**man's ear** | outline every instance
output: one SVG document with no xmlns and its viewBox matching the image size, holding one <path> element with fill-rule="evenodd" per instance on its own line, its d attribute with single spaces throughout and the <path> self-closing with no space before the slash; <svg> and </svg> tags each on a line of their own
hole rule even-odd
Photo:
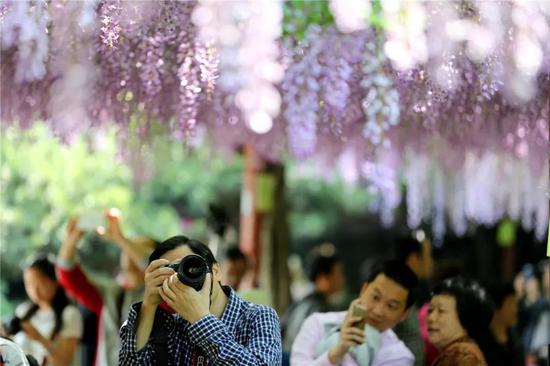
<svg viewBox="0 0 550 366">
<path fill-rule="evenodd" d="M 221 280 L 222 275 L 221 274 L 221 269 L 219 263 L 214 263 L 212 266 L 212 272 L 213 278 L 215 282 L 220 282 Z"/>
<path fill-rule="evenodd" d="M 409 315 L 411 311 L 412 306 L 410 307 L 406 310 L 404 312 L 401 317 L 399 321 L 400 322 L 404 321 Z"/>
</svg>

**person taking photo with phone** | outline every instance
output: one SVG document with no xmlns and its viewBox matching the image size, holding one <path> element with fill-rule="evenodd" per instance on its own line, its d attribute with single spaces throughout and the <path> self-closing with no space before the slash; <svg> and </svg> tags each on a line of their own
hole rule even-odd
<svg viewBox="0 0 550 366">
<path fill-rule="evenodd" d="M 59 251 L 56 269 L 58 278 L 60 283 L 70 296 L 74 297 L 78 303 L 96 315 L 99 319 L 97 339 L 97 350 L 95 356 L 95 366 L 118 366 L 118 358 L 119 342 L 118 333 L 123 321 L 127 318 L 130 305 L 142 298 L 144 279 L 144 263 L 147 259 L 148 254 L 153 250 L 157 243 L 151 239 L 143 237 L 130 239 L 125 236 L 120 226 L 118 210 L 112 209 L 105 214 L 106 226 L 96 227 L 96 233 L 115 244 L 121 249 L 120 260 L 120 268 L 115 282 L 111 277 L 106 279 L 98 277 L 92 277 L 83 270 L 78 262 L 78 253 L 77 246 L 84 233 L 76 217 L 70 219 L 67 226 L 67 232 Z"/>
<path fill-rule="evenodd" d="M 414 362 L 414 356 L 406 346 L 397 337 L 391 328 L 408 316 L 410 308 L 414 301 L 418 280 L 413 271 L 402 262 L 393 260 L 375 267 L 362 287 L 359 298 L 353 301 L 346 312 L 315 313 L 306 319 L 293 344 L 290 361 L 292 366 L 328 366 L 333 365 L 352 366 L 356 365 L 365 366 L 411 366 Z"/>
</svg>

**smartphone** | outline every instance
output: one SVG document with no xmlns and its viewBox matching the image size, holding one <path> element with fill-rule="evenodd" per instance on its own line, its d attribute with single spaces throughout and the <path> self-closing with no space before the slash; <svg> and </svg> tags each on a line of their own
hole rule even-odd
<svg viewBox="0 0 550 366">
<path fill-rule="evenodd" d="M 98 211 L 96 212 L 88 212 L 78 215 L 78 226 L 80 230 L 87 231 L 94 231 L 100 226 L 105 226 L 105 216 L 103 212 Z"/>
<path fill-rule="evenodd" d="M 367 310 L 365 306 L 359 303 L 355 303 L 352 309 L 352 315 L 355 317 L 360 317 L 363 319 L 353 324 L 353 326 L 360 329 L 364 329 L 366 322 L 367 314 Z"/>
</svg>

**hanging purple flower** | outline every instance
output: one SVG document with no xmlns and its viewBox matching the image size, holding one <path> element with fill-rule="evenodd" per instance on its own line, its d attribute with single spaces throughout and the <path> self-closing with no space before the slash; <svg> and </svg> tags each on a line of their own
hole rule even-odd
<svg viewBox="0 0 550 366">
<path fill-rule="evenodd" d="M 386 64 L 386 58 L 382 50 L 383 39 L 375 39 L 367 44 L 367 51 L 363 63 L 363 79 L 360 85 L 365 89 L 366 95 L 362 102 L 363 110 L 365 114 L 366 120 L 362 135 L 375 145 L 382 145 L 385 139 L 383 134 L 392 127 L 398 124 L 400 111 L 399 104 L 399 95 L 393 84 L 393 79 Z"/>
<path fill-rule="evenodd" d="M 318 81 L 321 71 L 321 67 L 318 60 L 318 56 L 322 51 L 321 29 L 316 26 L 310 27 L 303 43 L 296 46 L 295 60 L 286 71 L 282 84 L 283 95 L 285 107 L 283 114 L 288 126 L 288 142 L 291 153 L 298 159 L 304 159 L 314 154 L 317 138 L 317 115 L 319 108 L 320 100 L 318 95 L 320 88 Z"/>
<path fill-rule="evenodd" d="M 101 21 L 101 32 L 100 37 L 103 44 L 110 48 L 114 48 L 118 44 L 120 36 L 121 28 L 118 23 L 120 16 L 121 8 L 119 0 L 116 0 L 103 4 L 102 8 Z"/>
</svg>

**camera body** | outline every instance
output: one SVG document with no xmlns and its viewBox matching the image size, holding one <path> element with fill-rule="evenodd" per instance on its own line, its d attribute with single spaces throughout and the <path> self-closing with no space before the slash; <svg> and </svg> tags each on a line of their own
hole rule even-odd
<svg viewBox="0 0 550 366">
<path fill-rule="evenodd" d="M 16 334 L 22 330 L 21 325 L 21 319 L 16 316 L 12 316 L 10 317 L 1 323 L 6 333 L 11 336 Z"/>
<path fill-rule="evenodd" d="M 212 270 L 204 258 L 194 253 L 183 258 L 180 262 L 167 265 L 167 267 L 172 268 L 177 274 L 179 281 L 193 288 L 198 292 L 203 287 L 206 276 L 208 273 L 212 273 Z"/>
</svg>

